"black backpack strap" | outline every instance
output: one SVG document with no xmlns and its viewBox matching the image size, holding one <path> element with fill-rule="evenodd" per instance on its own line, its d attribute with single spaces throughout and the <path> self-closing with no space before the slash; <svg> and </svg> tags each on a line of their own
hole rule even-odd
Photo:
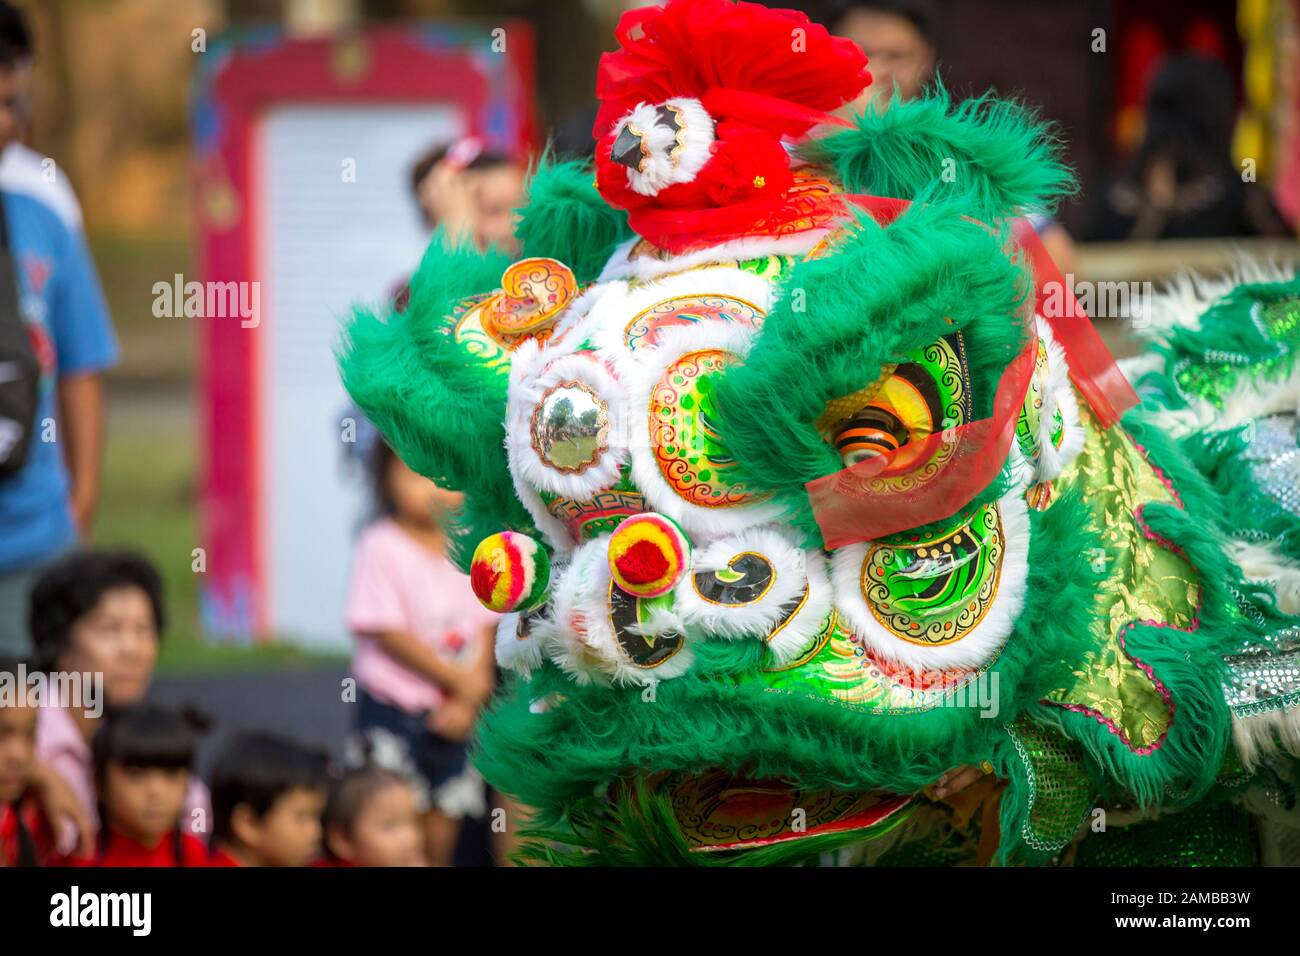
<svg viewBox="0 0 1300 956">
<path fill-rule="evenodd" d="M 16 261 L 10 246 L 10 231 L 3 194 L 0 194 L 0 430 L 0 479 L 15 473 L 26 463 L 35 428 L 40 399 L 41 368 L 31 341 L 21 307 L 19 280 Z"/>
</svg>

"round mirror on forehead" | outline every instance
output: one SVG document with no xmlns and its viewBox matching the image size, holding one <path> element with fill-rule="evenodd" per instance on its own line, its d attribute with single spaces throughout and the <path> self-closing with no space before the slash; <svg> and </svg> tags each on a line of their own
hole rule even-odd
<svg viewBox="0 0 1300 956">
<path fill-rule="evenodd" d="M 563 473 L 580 473 L 597 463 L 608 448 L 609 417 L 607 404 L 586 384 L 576 381 L 565 381 L 552 386 L 544 395 L 533 411 L 530 425 L 532 446 L 545 464 Z"/>
</svg>

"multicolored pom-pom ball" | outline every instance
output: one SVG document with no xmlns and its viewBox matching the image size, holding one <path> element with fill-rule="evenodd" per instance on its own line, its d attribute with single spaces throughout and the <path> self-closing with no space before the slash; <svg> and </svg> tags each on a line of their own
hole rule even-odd
<svg viewBox="0 0 1300 956">
<path fill-rule="evenodd" d="M 500 613 L 531 610 L 545 601 L 550 575 L 550 561 L 546 549 L 526 534 L 504 531 L 485 538 L 476 548 L 470 565 L 470 578 L 473 591 L 487 609 Z"/>
<path fill-rule="evenodd" d="M 638 598 L 653 598 L 667 593 L 688 573 L 691 563 L 691 543 L 683 531 L 673 520 L 653 512 L 633 515 L 621 521 L 611 536 L 608 553 L 609 565 L 613 579 L 620 589 Z"/>
</svg>

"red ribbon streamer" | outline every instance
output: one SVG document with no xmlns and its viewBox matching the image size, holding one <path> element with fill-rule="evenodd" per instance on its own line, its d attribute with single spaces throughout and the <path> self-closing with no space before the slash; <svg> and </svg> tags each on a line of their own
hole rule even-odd
<svg viewBox="0 0 1300 956">
<path fill-rule="evenodd" d="M 1030 340 L 999 378 L 992 416 L 932 435 L 906 446 L 906 464 L 901 463 L 897 452 L 865 460 L 806 484 L 812 509 L 828 549 L 874 540 L 924 525 L 954 515 L 997 477 L 1009 453 L 1019 415 L 1032 378 L 1038 346 L 1031 315 L 1027 323 Z M 1114 424 L 1138 400 L 1028 221 L 1015 221 L 1012 231 L 1034 274 L 1037 312 L 1048 322 L 1070 365 L 1070 377 L 1104 428 Z M 848 196 L 884 225 L 894 220 L 909 203 L 888 197 Z"/>
<path fill-rule="evenodd" d="M 1027 220 L 1019 219 L 1012 224 L 1015 238 L 1028 257 L 1037 290 L 1036 308 L 1052 330 L 1055 339 L 1065 352 L 1071 379 L 1103 427 L 1109 427 L 1119 421 L 1124 412 L 1138 404 L 1138 396 L 1123 375 L 1084 309 L 1078 303 L 1056 264 L 1047 252 L 1037 232 Z"/>
<path fill-rule="evenodd" d="M 927 436 L 918 443 L 907 444 L 909 464 L 901 469 L 894 467 L 895 455 L 888 454 L 870 458 L 808 483 L 806 487 L 826 548 L 833 549 L 894 534 L 933 522 L 956 512 L 996 478 L 1008 455 L 1019 415 L 1033 374 L 1037 347 L 1037 335 L 1032 333 L 1025 347 L 1008 366 L 998 383 L 992 416 Z M 871 488 L 874 479 L 893 479 Z M 925 474 L 926 467 L 938 465 L 933 474 Z"/>
</svg>

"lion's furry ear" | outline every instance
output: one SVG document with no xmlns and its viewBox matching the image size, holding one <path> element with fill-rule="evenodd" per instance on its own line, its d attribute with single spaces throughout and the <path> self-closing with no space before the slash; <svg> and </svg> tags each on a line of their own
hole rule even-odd
<svg viewBox="0 0 1300 956">
<path fill-rule="evenodd" d="M 583 285 L 596 279 L 618 245 L 632 236 L 625 212 L 608 205 L 596 190 L 591 163 L 579 160 L 557 160 L 549 153 L 542 157 L 529 180 L 527 205 L 520 210 L 520 218 L 515 230 L 523 256 L 552 258 L 561 261 L 572 269 L 578 282 Z"/>
<path fill-rule="evenodd" d="M 1028 105 L 989 93 L 954 105 L 947 90 L 938 81 L 920 98 L 903 102 L 896 93 L 883 113 L 870 106 L 856 118 L 856 128 L 819 138 L 803 146 L 802 156 L 836 171 L 847 191 L 912 200 L 924 193 L 943 201 L 954 203 L 966 214 L 987 222 L 1013 215 L 1052 211 L 1060 200 L 1078 191 L 1073 174 L 1060 158 L 1061 145 L 1057 130 Z"/>
<path fill-rule="evenodd" d="M 455 333 L 455 325 L 467 298 L 497 289 L 510 258 L 495 252 L 481 254 L 468 246 L 448 247 L 442 234 L 436 234 L 411 281 L 411 301 L 405 312 L 356 309 L 346 326 L 337 353 L 344 387 L 364 413 L 377 427 L 400 458 L 412 468 L 446 488 L 465 493 L 467 502 L 460 530 L 466 541 L 453 543 L 458 559 L 464 546 L 471 550 L 481 537 L 508 528 L 527 530 L 532 524 L 515 494 L 502 454 L 508 365 L 487 363 L 481 350 Z"/>
<path fill-rule="evenodd" d="M 807 502 L 805 484 L 842 468 L 840 457 L 814 426 L 830 401 L 863 389 L 879 377 L 887 364 L 901 362 L 910 353 L 960 329 L 965 334 L 977 417 L 989 415 L 997 378 L 1022 347 L 1020 322 L 1029 288 L 1023 267 L 1006 254 L 1006 231 L 989 229 L 946 201 L 930 201 L 923 195 L 886 228 L 864 215 L 822 256 L 799 262 L 782 284 L 781 292 L 743 363 L 725 369 L 714 387 L 718 432 L 745 486 L 771 494 L 785 505 L 791 521 L 811 537 L 817 533 Z"/>
</svg>

